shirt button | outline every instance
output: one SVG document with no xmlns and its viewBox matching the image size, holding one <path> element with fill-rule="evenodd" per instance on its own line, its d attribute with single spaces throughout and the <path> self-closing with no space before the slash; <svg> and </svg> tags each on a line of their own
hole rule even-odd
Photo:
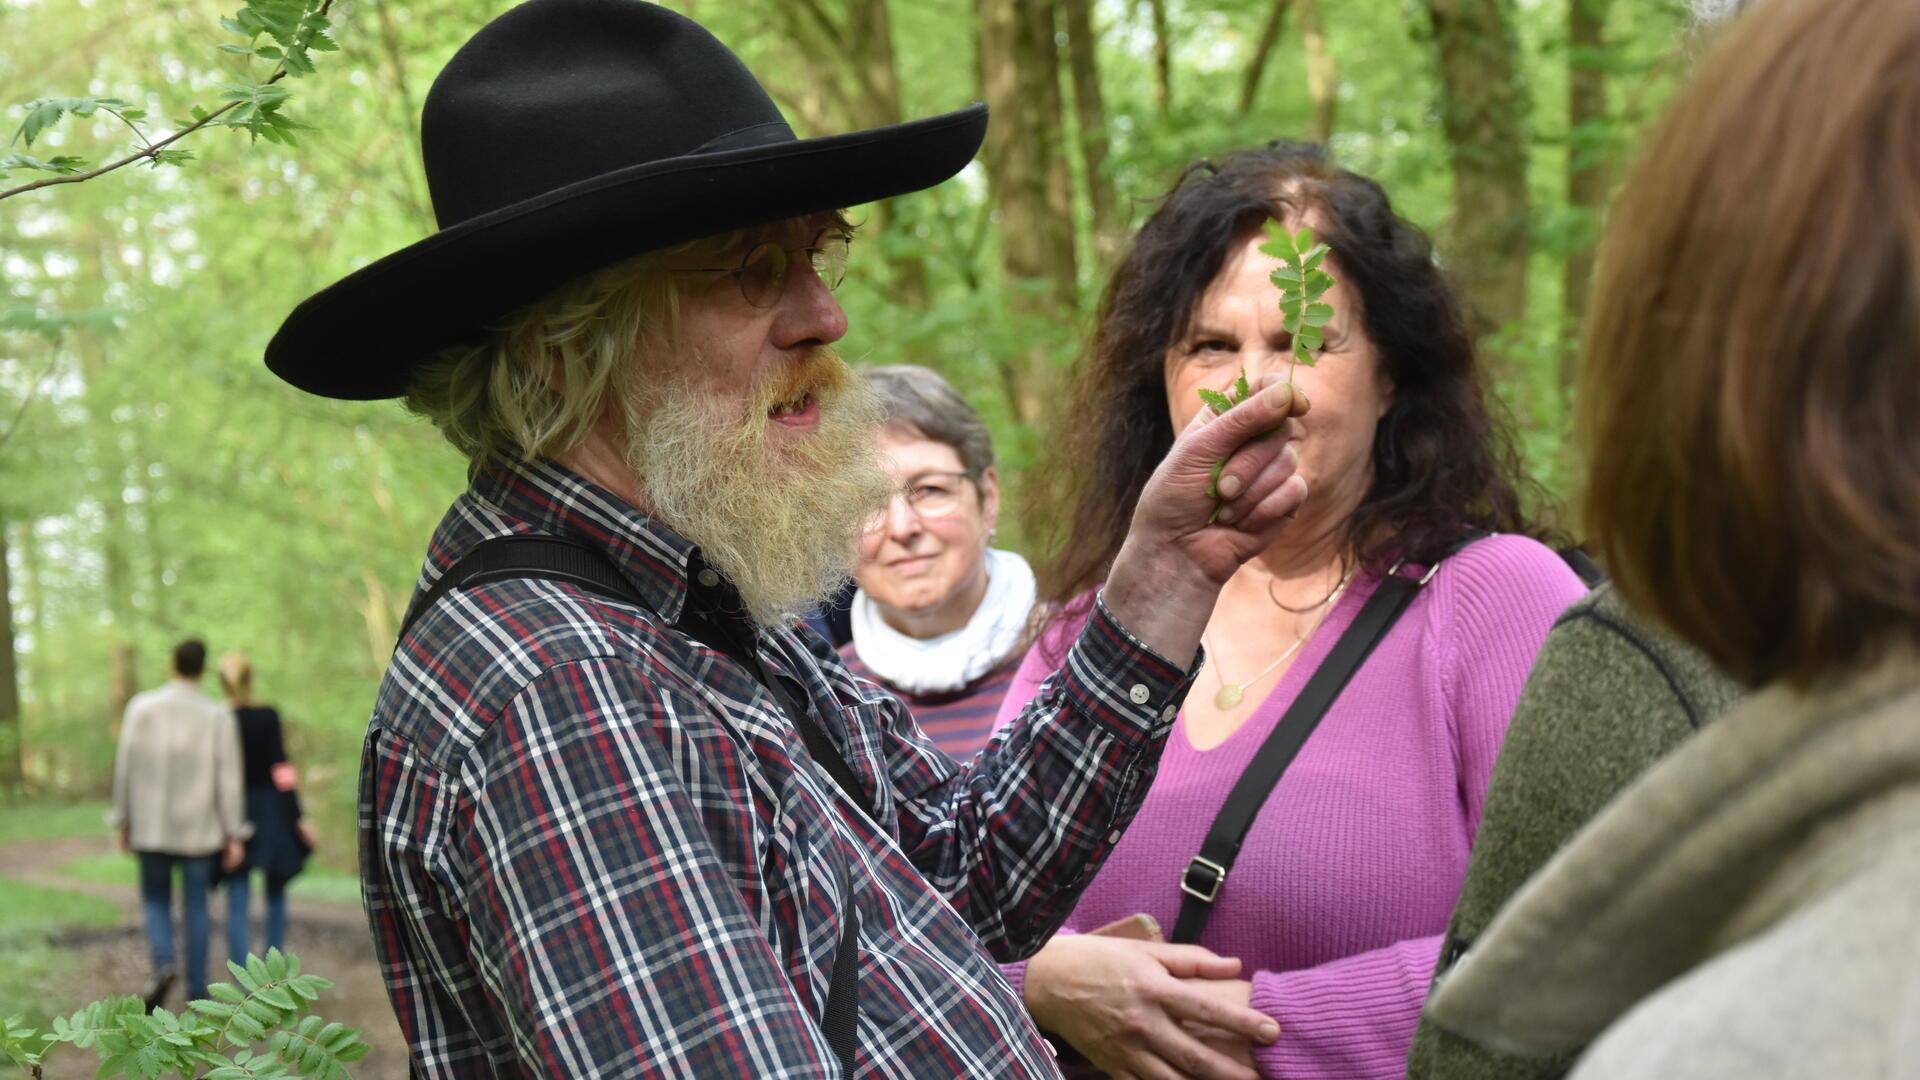
<svg viewBox="0 0 1920 1080">
<path fill-rule="evenodd" d="M 702 568 L 697 575 L 697 580 L 703 586 L 711 588 L 718 585 L 720 580 L 719 575 L 713 570 L 709 568 Z"/>
<path fill-rule="evenodd" d="M 1110 845 L 1117 844 L 1120 840 L 1122 836 L 1121 831 L 1116 829 L 1110 832 L 1107 837 L 1107 840 Z"/>
<path fill-rule="evenodd" d="M 1164 722 L 1170 722 L 1176 717 L 1178 710 L 1177 706 L 1169 705 L 1160 712 L 1160 719 Z"/>
<path fill-rule="evenodd" d="M 1149 687 L 1143 684 L 1135 684 L 1128 692 L 1129 699 L 1136 705 L 1145 705 L 1151 696 Z"/>
</svg>

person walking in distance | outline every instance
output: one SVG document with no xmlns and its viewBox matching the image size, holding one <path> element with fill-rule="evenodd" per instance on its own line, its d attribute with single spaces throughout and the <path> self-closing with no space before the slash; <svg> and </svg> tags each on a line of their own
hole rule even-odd
<svg viewBox="0 0 1920 1080">
<path fill-rule="evenodd" d="M 239 865 L 251 827 L 245 813 L 238 731 L 229 710 L 203 693 L 199 685 L 205 669 L 206 647 L 200 640 L 182 641 L 173 652 L 173 677 L 163 686 L 134 696 L 125 713 L 115 762 L 113 800 L 109 821 L 118 830 L 121 849 L 137 855 L 144 924 L 153 961 L 153 978 L 144 997 L 149 1010 L 162 1003 L 180 973 L 176 965 L 183 960 L 189 1000 L 207 993 L 208 893 L 217 858 L 230 868 Z M 186 943 L 184 959 L 177 955 L 172 910 L 172 883 L 177 870 L 182 878 Z"/>
<path fill-rule="evenodd" d="M 227 929 L 230 958 L 241 963 L 249 952 L 251 880 L 255 870 L 263 876 L 265 892 L 264 935 L 261 952 L 284 947 L 286 922 L 286 886 L 301 870 L 315 845 L 313 832 L 302 811 L 296 784 L 296 771 L 286 752 L 281 719 L 276 709 L 253 701 L 253 668 L 247 656 L 233 651 L 222 656 L 217 673 L 240 733 L 247 816 L 253 827 L 242 863 L 222 879 L 228 895 Z"/>
</svg>

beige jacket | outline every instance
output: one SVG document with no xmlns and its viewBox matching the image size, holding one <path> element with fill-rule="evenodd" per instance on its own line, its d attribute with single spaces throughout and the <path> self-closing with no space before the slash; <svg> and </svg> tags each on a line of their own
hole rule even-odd
<svg viewBox="0 0 1920 1080">
<path fill-rule="evenodd" d="M 1902 649 L 1858 677 L 1816 693 L 1762 690 L 1664 760 L 1611 804 L 1519 892 L 1437 988 L 1426 1009 L 1431 1022 L 1506 1053 L 1546 1059 L 1591 1044 L 1571 1074 L 1574 1080 L 1846 1080 L 1920 1077 L 1920 652 Z"/>
<path fill-rule="evenodd" d="M 229 839 L 246 839 L 252 831 L 245 810 L 241 749 L 237 721 L 230 708 L 207 697 L 197 688 L 175 678 L 163 687 L 134 696 L 125 713 L 115 766 L 113 803 L 108 822 L 129 828 L 131 846 L 135 851 L 201 856 L 219 852 Z"/>
</svg>

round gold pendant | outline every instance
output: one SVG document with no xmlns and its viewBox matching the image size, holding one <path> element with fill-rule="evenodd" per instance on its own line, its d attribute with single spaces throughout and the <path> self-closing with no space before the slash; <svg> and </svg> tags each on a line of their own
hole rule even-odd
<svg viewBox="0 0 1920 1080">
<path fill-rule="evenodd" d="M 1244 688 L 1229 684 L 1223 684 L 1216 694 L 1214 700 L 1215 707 L 1223 712 L 1232 710 L 1242 701 Z"/>
</svg>

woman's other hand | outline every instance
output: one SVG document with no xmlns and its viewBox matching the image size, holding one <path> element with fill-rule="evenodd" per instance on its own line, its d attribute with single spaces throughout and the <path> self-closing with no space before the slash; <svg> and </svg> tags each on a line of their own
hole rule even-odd
<svg viewBox="0 0 1920 1080">
<path fill-rule="evenodd" d="M 1280 1034 L 1274 1020 L 1248 1007 L 1238 959 L 1221 957 L 1199 946 L 1169 944 L 1095 934 L 1059 935 L 1029 961 L 1025 981 L 1026 1004 L 1039 1026 L 1062 1037 L 1111 1077 L 1162 1080 L 1193 1077 L 1209 1080 L 1259 1080 L 1251 1063 L 1250 1046 L 1270 1042 Z M 1246 1056 L 1236 1061 L 1234 1051 L 1241 1043 L 1249 1048 Z"/>
<path fill-rule="evenodd" d="M 298 836 L 305 847 L 310 851 L 317 850 L 315 834 L 308 820 L 303 817 L 297 821 L 295 828 Z"/>
</svg>

